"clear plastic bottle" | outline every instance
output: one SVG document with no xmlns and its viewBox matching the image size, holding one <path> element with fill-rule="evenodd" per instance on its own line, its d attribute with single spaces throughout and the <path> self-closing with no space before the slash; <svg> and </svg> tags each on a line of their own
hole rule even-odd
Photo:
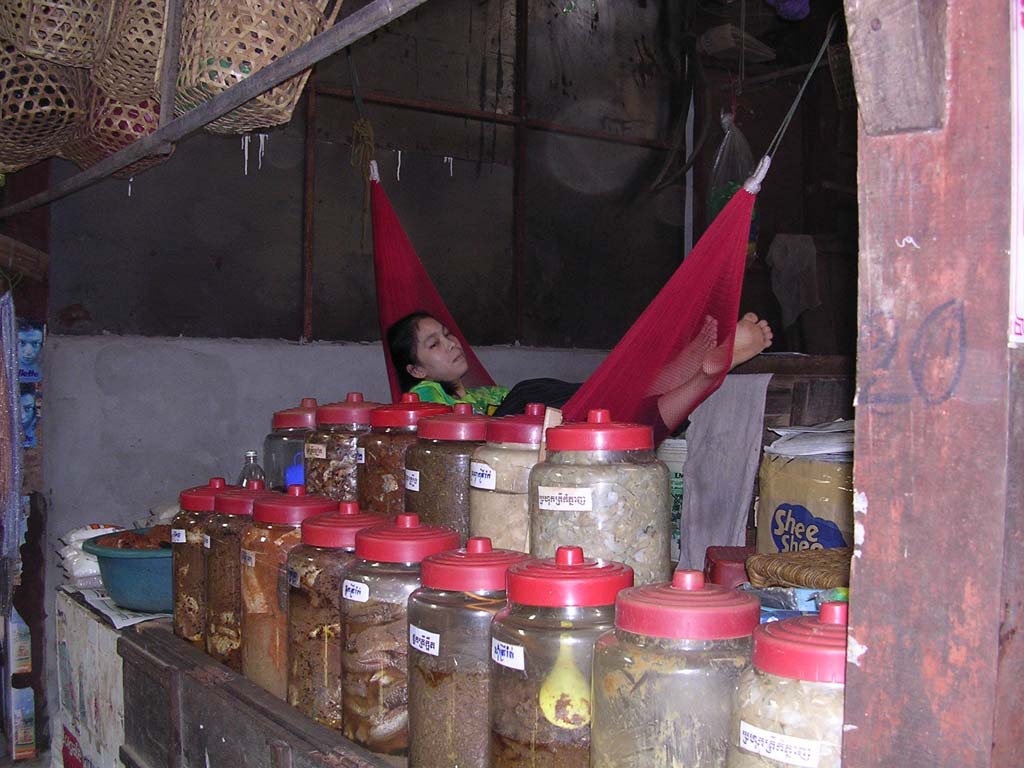
<svg viewBox="0 0 1024 768">
<path fill-rule="evenodd" d="M 267 487 L 273 490 L 284 491 L 287 486 L 285 474 L 288 467 L 296 463 L 301 464 L 305 440 L 314 428 L 317 403 L 315 398 L 303 398 L 300 406 L 275 412 L 272 419 L 272 430 L 265 438 L 263 447 L 264 465 Z"/>
<path fill-rule="evenodd" d="M 246 451 L 244 463 L 239 475 L 237 485 L 241 487 L 248 487 L 253 481 L 258 480 L 265 483 L 265 473 L 263 469 L 259 464 L 257 460 L 257 451 Z"/>
</svg>

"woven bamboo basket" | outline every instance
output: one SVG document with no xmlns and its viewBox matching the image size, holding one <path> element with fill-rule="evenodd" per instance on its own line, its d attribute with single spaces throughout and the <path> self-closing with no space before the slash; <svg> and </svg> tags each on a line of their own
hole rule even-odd
<svg viewBox="0 0 1024 768">
<path fill-rule="evenodd" d="M 109 30 L 113 0 L 0 0 L 0 37 L 10 41 L 24 54 L 67 66 L 88 68 L 92 66 L 96 55 L 102 46 Z"/>
<path fill-rule="evenodd" d="M 333 24 L 341 5 L 341 0 L 334 0 L 331 12 L 325 11 L 332 0 L 187 0 L 182 21 L 182 39 L 175 108 L 179 115 L 200 105 L 284 55 L 296 49 Z M 208 132 L 228 134 L 244 133 L 287 123 L 290 119 L 309 74 L 307 70 L 253 99 L 207 126 Z"/>
<path fill-rule="evenodd" d="M 111 30 L 91 72 L 92 81 L 105 93 L 116 99 L 129 103 L 135 103 L 159 97 L 159 76 L 162 63 L 167 0 L 118 0 L 114 12 Z"/>
<path fill-rule="evenodd" d="M 0 42 L 0 172 L 12 172 L 55 154 L 76 132 L 86 116 L 85 74 L 79 70 L 24 56 L 10 43 Z"/>
<path fill-rule="evenodd" d="M 851 548 L 831 548 L 787 553 L 751 555 L 746 561 L 747 575 L 753 587 L 770 587 L 774 586 L 825 589 L 849 586 Z"/>
</svg>

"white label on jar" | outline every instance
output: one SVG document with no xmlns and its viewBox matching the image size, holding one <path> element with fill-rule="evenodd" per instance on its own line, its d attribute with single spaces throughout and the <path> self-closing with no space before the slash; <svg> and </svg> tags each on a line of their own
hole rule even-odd
<svg viewBox="0 0 1024 768">
<path fill-rule="evenodd" d="M 356 452 L 357 464 L 365 464 L 365 448 L 359 447 Z"/>
<path fill-rule="evenodd" d="M 306 443 L 304 447 L 304 454 L 305 458 L 318 459 L 326 459 L 327 455 L 326 445 L 314 443 Z"/>
<path fill-rule="evenodd" d="M 493 638 L 491 644 L 491 654 L 492 660 L 499 664 L 508 668 L 518 670 L 523 672 L 525 668 L 524 659 L 524 650 L 523 646 L 505 643 Z"/>
<path fill-rule="evenodd" d="M 470 485 L 474 488 L 486 490 L 495 490 L 496 486 L 496 474 L 493 468 L 486 463 L 473 461 L 470 465 Z"/>
<path fill-rule="evenodd" d="M 410 624 L 409 627 L 409 642 L 411 647 L 424 653 L 434 656 L 439 656 L 440 637 L 439 634 L 432 633 Z"/>
<path fill-rule="evenodd" d="M 820 742 L 781 734 L 755 727 L 741 720 L 739 747 L 778 762 L 803 768 L 815 768 L 819 765 L 820 749 Z"/>
<path fill-rule="evenodd" d="M 419 491 L 420 477 L 419 471 L 415 470 L 405 469 L 405 489 L 411 491 Z"/>
<path fill-rule="evenodd" d="M 343 583 L 343 588 L 342 592 L 345 599 L 358 602 L 367 602 L 370 596 L 368 585 L 363 583 L 346 579 Z"/>
<path fill-rule="evenodd" d="M 250 567 L 255 567 L 256 563 L 256 556 L 254 552 L 247 550 L 242 549 L 241 552 L 241 561 L 243 565 Z"/>
<path fill-rule="evenodd" d="M 205 549 L 211 549 L 211 538 L 208 534 L 204 534 L 203 539 L 203 545 Z"/>
<path fill-rule="evenodd" d="M 186 543 L 186 531 L 183 529 L 172 529 L 171 534 L 171 542 L 174 544 L 181 544 Z"/>
<path fill-rule="evenodd" d="M 550 511 L 592 511 L 593 507 L 592 495 L 594 489 L 587 487 L 580 488 L 570 487 L 555 487 L 539 486 L 538 491 L 538 505 L 541 510 Z"/>
<path fill-rule="evenodd" d="M 288 567 L 287 572 L 288 583 L 290 587 L 299 588 L 300 586 L 300 581 L 298 571 Z"/>
</svg>

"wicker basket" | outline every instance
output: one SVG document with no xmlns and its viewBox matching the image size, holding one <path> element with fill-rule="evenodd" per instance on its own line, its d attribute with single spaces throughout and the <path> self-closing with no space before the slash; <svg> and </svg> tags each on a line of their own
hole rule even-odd
<svg viewBox="0 0 1024 768">
<path fill-rule="evenodd" d="M 181 114 L 200 105 L 284 55 L 296 49 L 333 24 L 341 5 L 340 0 L 336 0 L 329 14 L 325 15 L 329 0 L 187 0 L 182 19 L 182 39 L 175 108 Z M 207 126 L 207 130 L 216 133 L 237 134 L 288 123 L 309 74 L 307 70 L 253 99 Z"/>
<path fill-rule="evenodd" d="M 85 76 L 82 71 L 40 60 L 31 59 L 17 52 L 11 43 L 0 42 L 0 172 L 12 172 L 55 154 L 78 130 L 86 115 Z"/>
<path fill-rule="evenodd" d="M 129 103 L 135 103 L 159 97 L 159 77 L 162 61 L 167 0 L 118 0 L 109 36 L 91 72 L 92 81 L 105 93 L 116 99 Z"/>
<path fill-rule="evenodd" d="M 113 0 L 0 0 L 0 36 L 12 42 L 21 53 L 63 65 L 88 68 L 92 66 L 109 30 Z"/>
<path fill-rule="evenodd" d="M 751 555 L 746 561 L 747 575 L 753 587 L 770 587 L 774 586 L 825 589 L 849 586 L 851 548 L 832 548 L 787 553 Z"/>
</svg>

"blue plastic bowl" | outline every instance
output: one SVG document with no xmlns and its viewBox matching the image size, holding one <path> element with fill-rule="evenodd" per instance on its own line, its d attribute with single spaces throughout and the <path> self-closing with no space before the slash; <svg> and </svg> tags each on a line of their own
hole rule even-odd
<svg viewBox="0 0 1024 768">
<path fill-rule="evenodd" d="M 98 545 L 96 540 L 111 533 L 87 539 L 83 544 L 84 551 L 97 557 L 104 586 L 114 602 L 125 609 L 147 612 L 171 612 L 173 608 L 172 585 L 172 553 L 170 548 L 150 550 L 117 549 Z M 141 534 L 147 532 L 150 528 L 138 528 L 133 531 Z"/>
</svg>

